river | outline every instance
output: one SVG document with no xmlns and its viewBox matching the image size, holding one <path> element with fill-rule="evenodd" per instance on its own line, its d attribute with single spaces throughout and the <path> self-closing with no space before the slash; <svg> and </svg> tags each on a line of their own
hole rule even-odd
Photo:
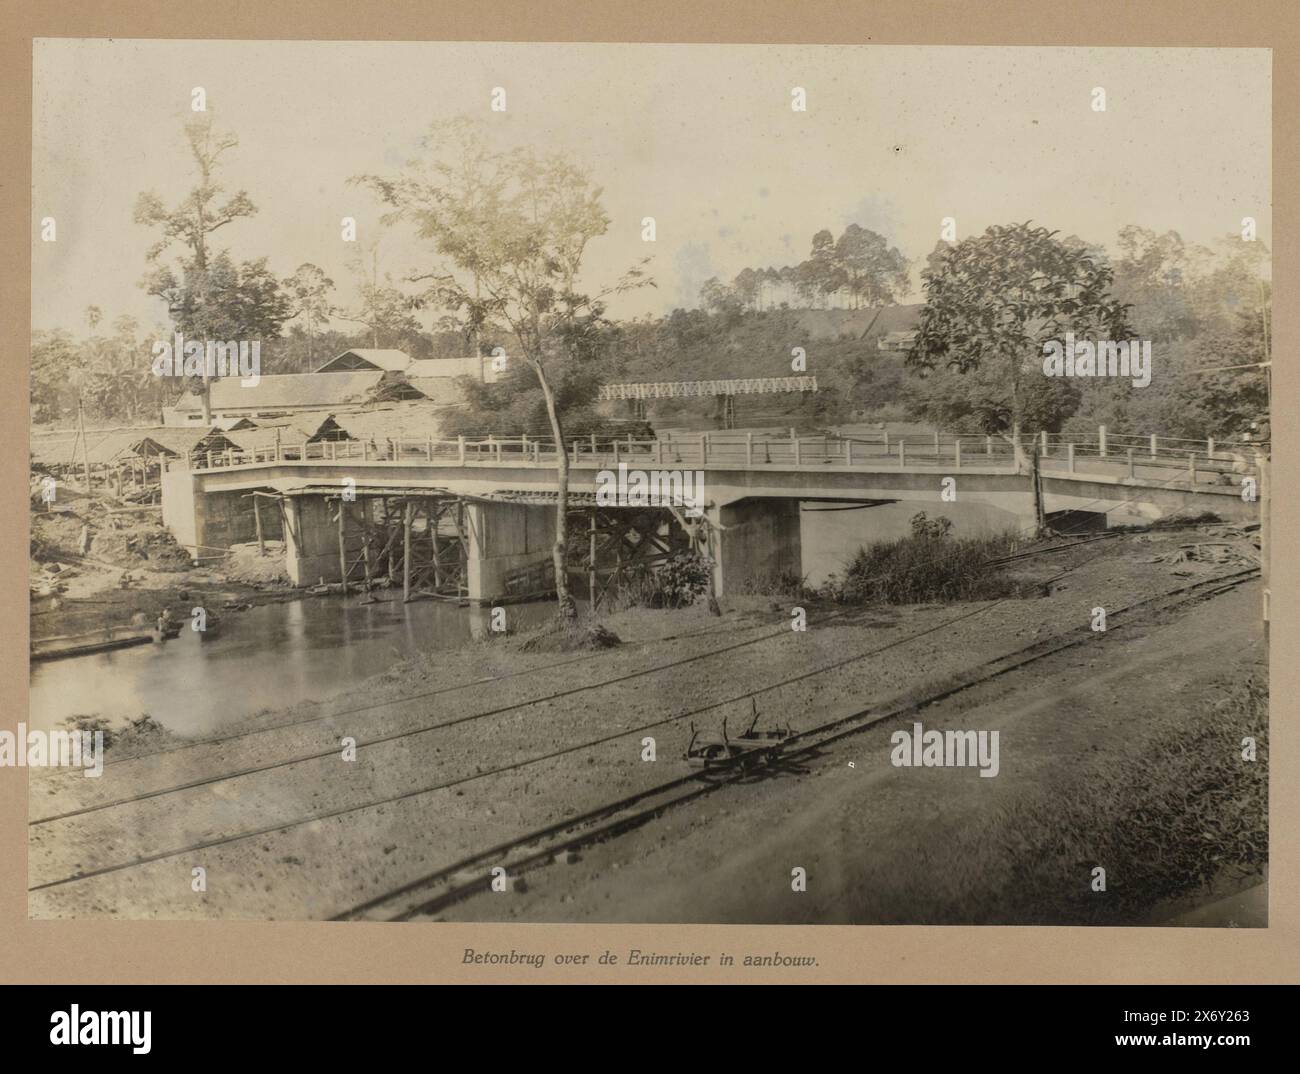
<svg viewBox="0 0 1300 1074">
<path fill-rule="evenodd" d="M 203 638 L 186 623 L 179 636 L 168 641 L 87 656 L 35 663 L 31 666 L 29 727 L 50 730 L 74 714 L 136 719 L 146 713 L 170 730 L 185 735 L 204 735 L 265 710 L 276 710 L 306 700 L 321 700 L 420 651 L 457 648 L 486 627 L 492 609 L 457 606 L 443 601 L 421 600 L 407 604 L 381 596 L 381 602 L 366 605 L 357 597 L 327 596 L 260 605 L 243 612 L 223 611 L 218 634 Z M 536 625 L 554 613 L 551 602 L 511 605 L 505 608 L 512 630 Z"/>
</svg>

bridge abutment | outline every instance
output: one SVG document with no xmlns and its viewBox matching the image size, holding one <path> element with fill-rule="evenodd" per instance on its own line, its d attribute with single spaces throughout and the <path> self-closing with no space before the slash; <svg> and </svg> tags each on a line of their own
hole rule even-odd
<svg viewBox="0 0 1300 1074">
<path fill-rule="evenodd" d="M 722 528 L 714 534 L 714 585 L 717 596 L 742 591 L 748 583 L 765 587 L 788 575 L 802 576 L 800 502 L 797 498 L 781 498 L 745 499 L 710 510 L 711 518 Z"/>
</svg>

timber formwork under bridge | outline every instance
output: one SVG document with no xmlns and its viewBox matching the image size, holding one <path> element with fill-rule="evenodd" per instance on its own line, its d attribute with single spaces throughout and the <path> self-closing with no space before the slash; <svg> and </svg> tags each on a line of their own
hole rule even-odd
<svg viewBox="0 0 1300 1074">
<path fill-rule="evenodd" d="M 669 564 L 692 551 L 703 557 L 705 570 L 710 553 L 709 529 L 703 519 L 691 519 L 678 508 L 598 504 L 594 493 L 570 493 L 568 497 L 568 541 L 566 561 L 572 592 L 585 592 L 591 608 L 597 609 L 619 596 L 634 596 L 642 603 L 653 604 L 656 599 L 672 600 L 674 580 L 660 577 Z M 554 561 L 549 560 L 511 573 L 505 581 L 510 599 L 527 599 L 555 593 Z M 545 506 L 557 505 L 557 493 L 530 491 L 504 491 L 487 497 L 495 501 Z"/>
<path fill-rule="evenodd" d="M 337 527 L 340 569 L 345 593 L 352 589 L 368 592 L 376 587 L 401 585 L 405 602 L 423 596 L 460 602 L 468 598 L 469 529 L 466 508 L 467 498 L 438 489 L 410 488 L 358 487 L 341 492 L 336 486 L 308 486 L 285 494 L 293 496 L 322 496 Z M 297 540 L 290 527 L 286 524 L 287 539 Z"/>
</svg>

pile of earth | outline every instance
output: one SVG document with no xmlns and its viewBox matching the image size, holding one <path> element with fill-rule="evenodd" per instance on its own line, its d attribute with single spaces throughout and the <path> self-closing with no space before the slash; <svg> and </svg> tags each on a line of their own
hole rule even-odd
<svg viewBox="0 0 1300 1074">
<path fill-rule="evenodd" d="M 93 529 L 90 554 L 96 558 L 123 565 L 144 566 L 157 570 L 184 570 L 190 567 L 190 557 L 165 529 L 155 524 L 140 523 L 125 529 Z"/>
<path fill-rule="evenodd" d="M 284 542 L 267 540 L 265 544 L 265 555 L 261 555 L 257 542 L 233 545 L 230 549 L 229 554 L 221 565 L 222 574 L 228 581 L 257 586 L 291 584 L 285 565 Z"/>
</svg>

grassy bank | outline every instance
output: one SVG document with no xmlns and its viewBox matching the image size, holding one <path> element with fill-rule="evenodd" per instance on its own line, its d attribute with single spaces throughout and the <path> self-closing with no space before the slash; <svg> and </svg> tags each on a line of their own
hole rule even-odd
<svg viewBox="0 0 1300 1074">
<path fill-rule="evenodd" d="M 1226 697 L 1192 712 L 1169 711 L 1136 730 L 1132 749 L 1082 764 L 1064 784 L 1018 799 L 991 824 L 976 831 L 953 850 L 954 874 L 971 878 L 951 891 L 942 918 L 986 923 L 1131 924 L 1173 899 L 1244 887 L 1268 862 L 1268 688 L 1264 675 L 1227 686 Z M 1105 892 L 1092 890 L 1095 866 L 1105 868 Z M 1245 738 L 1255 739 L 1255 760 L 1243 759 Z M 988 891 L 989 877 L 1002 878 L 997 890 Z"/>
</svg>

